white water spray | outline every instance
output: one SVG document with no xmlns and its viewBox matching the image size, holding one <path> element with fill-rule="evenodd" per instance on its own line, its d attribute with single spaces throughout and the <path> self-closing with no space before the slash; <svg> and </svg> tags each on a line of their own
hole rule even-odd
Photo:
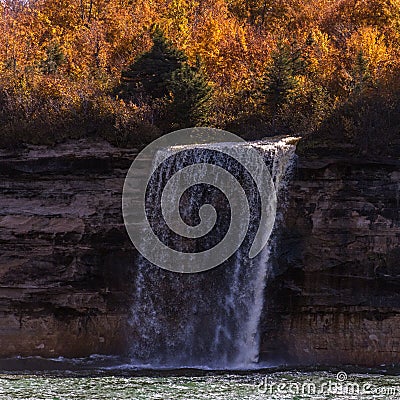
<svg viewBox="0 0 400 400">
<path fill-rule="evenodd" d="M 132 331 L 131 353 L 134 364 L 155 367 L 202 367 L 232 369 L 238 368 L 243 369 L 254 367 L 258 361 L 259 347 L 259 326 L 265 300 L 265 287 L 270 269 L 269 256 L 281 221 L 280 212 L 283 208 L 284 193 L 293 163 L 295 147 L 289 138 L 251 143 L 226 143 L 195 146 L 206 151 L 189 155 L 197 163 L 218 163 L 230 171 L 234 170 L 245 189 L 250 211 L 255 214 L 250 221 L 247 239 L 227 261 L 213 270 L 197 274 L 184 275 L 162 270 L 138 256 L 131 321 Z M 261 154 L 270 170 L 278 197 L 278 216 L 273 233 L 263 251 L 253 259 L 247 256 L 259 221 L 260 199 L 246 179 L 246 171 L 240 171 L 234 161 L 228 159 L 224 165 L 218 157 L 223 157 L 227 145 L 231 154 L 240 153 L 250 146 Z M 196 228 L 202 203 L 217 202 L 216 210 L 222 212 L 222 218 L 215 220 L 217 226 L 204 234 L 200 247 L 215 245 L 215 240 L 226 232 L 229 221 L 229 214 L 226 209 L 229 204 L 223 195 L 208 185 L 199 185 L 182 197 L 180 211 L 185 222 L 195 220 L 190 226 Z M 159 170 L 159 180 L 169 179 L 188 160 L 186 156 L 171 157 L 177 149 L 166 149 L 156 154 L 155 162 L 158 166 L 159 158 L 166 161 Z M 177 245 L 181 251 L 193 251 L 193 247 L 198 245 L 193 239 L 178 241 L 167 231 L 158 235 L 167 245 Z M 150 197 L 161 198 L 161 186 L 155 185 L 150 190 Z M 194 181 L 203 182 L 200 168 Z M 262 174 L 262 166 L 255 164 L 252 168 Z M 155 230 L 160 217 L 154 217 Z M 174 187 L 170 188 L 169 195 L 174 195 Z M 235 218 L 241 220 L 240 213 Z"/>
</svg>

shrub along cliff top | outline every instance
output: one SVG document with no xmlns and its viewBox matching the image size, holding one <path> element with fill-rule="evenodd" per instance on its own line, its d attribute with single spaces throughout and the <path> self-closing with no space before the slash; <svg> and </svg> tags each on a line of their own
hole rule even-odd
<svg viewBox="0 0 400 400">
<path fill-rule="evenodd" d="M 14 147 L 24 143 L 53 144 L 69 138 L 102 137 L 119 146 L 140 146 L 171 130 L 198 125 L 213 126 L 230 130 L 250 139 L 277 134 L 295 134 L 305 136 L 298 148 L 301 153 L 340 152 L 399 156 L 400 50 L 400 0 L 168 0 L 37 0 L 33 1 L 0 0 L 0 146 Z"/>
</svg>

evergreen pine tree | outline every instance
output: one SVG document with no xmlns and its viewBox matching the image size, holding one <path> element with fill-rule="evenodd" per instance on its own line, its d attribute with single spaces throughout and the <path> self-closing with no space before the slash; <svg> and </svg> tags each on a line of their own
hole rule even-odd
<svg viewBox="0 0 400 400">
<path fill-rule="evenodd" d="M 294 57 L 288 45 L 279 44 L 277 49 L 272 56 L 272 65 L 266 73 L 262 80 L 262 85 L 261 94 L 264 99 L 264 104 L 274 117 L 284 103 L 285 104 L 291 91 L 296 87 L 296 76 L 297 70 L 300 66 L 299 56 L 297 53 Z"/>
<path fill-rule="evenodd" d="M 362 92 L 366 87 L 371 86 L 371 76 L 369 68 L 369 64 L 368 60 L 364 55 L 362 51 L 359 51 L 356 58 L 352 73 L 353 77 L 352 88 L 358 94 Z"/>
<path fill-rule="evenodd" d="M 209 111 L 208 104 L 208 100 L 210 99 L 212 90 L 201 68 L 199 62 L 194 68 L 185 63 L 178 69 L 173 72 L 169 85 L 170 92 L 172 96 L 172 100 L 168 108 L 168 113 L 172 123 L 171 127 L 176 129 L 190 127 L 206 122 L 206 117 Z"/>
<path fill-rule="evenodd" d="M 158 27 L 152 35 L 153 45 L 149 52 L 143 54 L 138 59 L 129 69 L 122 74 L 122 81 L 121 94 L 123 98 L 134 101 L 144 98 L 153 104 L 158 104 L 162 100 L 164 112 L 157 122 L 163 130 L 169 130 L 195 126 L 205 121 L 207 112 L 207 101 L 211 95 L 211 89 L 198 60 L 195 67 L 189 66 L 185 53 L 175 48 Z"/>
<path fill-rule="evenodd" d="M 161 29 L 156 27 L 152 35 L 153 46 L 149 51 L 143 54 L 130 66 L 128 70 L 122 73 L 122 85 L 121 92 L 122 96 L 131 100 L 135 100 L 138 96 L 143 95 L 152 99 L 160 99 L 169 95 L 168 85 L 171 80 L 172 74 L 186 62 L 187 58 L 183 52 L 175 48 L 171 42 L 165 37 Z"/>
<path fill-rule="evenodd" d="M 49 45 L 46 49 L 46 59 L 40 63 L 40 67 L 43 73 L 47 74 L 51 74 L 56 73 L 58 69 L 65 61 L 65 56 L 59 44 L 58 43 L 54 43 Z"/>
</svg>

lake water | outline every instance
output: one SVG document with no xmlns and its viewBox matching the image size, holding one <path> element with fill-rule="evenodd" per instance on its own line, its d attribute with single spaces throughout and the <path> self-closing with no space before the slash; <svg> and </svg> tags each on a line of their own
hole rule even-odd
<svg viewBox="0 0 400 400">
<path fill-rule="evenodd" d="M 15 399 L 21 400 L 46 399 L 50 400 L 73 399 L 87 400 L 116 399 L 161 399 L 165 400 L 174 399 L 222 399 L 291 399 L 295 400 L 306 399 L 400 399 L 400 381 L 398 376 L 374 374 L 346 374 L 342 372 L 299 372 L 295 371 L 275 372 L 236 372 L 176 371 L 152 372 L 143 377 L 143 371 L 129 372 L 132 376 L 75 376 L 74 372 L 63 371 L 61 377 L 58 371 L 55 376 L 48 372 L 40 375 L 17 375 L 9 374 L 0 376 L 0 400 Z"/>
</svg>

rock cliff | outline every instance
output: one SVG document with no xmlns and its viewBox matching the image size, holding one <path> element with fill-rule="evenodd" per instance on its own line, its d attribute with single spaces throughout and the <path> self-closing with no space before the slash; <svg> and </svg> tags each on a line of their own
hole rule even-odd
<svg viewBox="0 0 400 400">
<path fill-rule="evenodd" d="M 274 263 L 274 277 L 270 279 L 267 291 L 267 305 L 263 322 L 262 358 L 303 365 L 318 364 L 332 365 L 355 364 L 367 366 L 379 366 L 383 364 L 400 364 L 400 161 L 386 159 L 376 160 L 339 158 L 335 159 L 324 158 L 317 161 L 299 160 L 294 179 L 291 183 L 284 227 L 277 246 Z"/>
<path fill-rule="evenodd" d="M 127 351 L 127 329 L 133 269 L 136 254 L 124 228 L 121 212 L 121 196 L 124 177 L 137 151 L 116 149 L 105 143 L 81 141 L 50 148 L 32 146 L 20 152 L 0 151 L 0 357 L 23 355 L 82 357 L 93 353 L 122 354 Z M 305 365 L 316 364 L 334 365 L 353 364 L 376 366 L 400 362 L 400 162 L 392 160 L 323 159 L 308 162 L 303 157 L 299 162 L 290 188 L 284 226 L 277 241 L 273 259 L 273 274 L 266 289 L 266 306 L 261 324 L 262 339 L 261 360 Z"/>
<path fill-rule="evenodd" d="M 83 141 L 51 148 L 32 147 L 19 152 L 1 151 L 0 159 L 0 356 L 84 356 L 94 353 L 120 353 L 126 349 L 124 334 L 124 329 L 129 311 L 126 298 L 130 290 L 129 267 L 133 262 L 134 252 L 125 232 L 121 214 L 121 191 L 126 172 L 135 155 L 135 151 L 119 151 L 105 143 L 99 144 Z"/>
</svg>

